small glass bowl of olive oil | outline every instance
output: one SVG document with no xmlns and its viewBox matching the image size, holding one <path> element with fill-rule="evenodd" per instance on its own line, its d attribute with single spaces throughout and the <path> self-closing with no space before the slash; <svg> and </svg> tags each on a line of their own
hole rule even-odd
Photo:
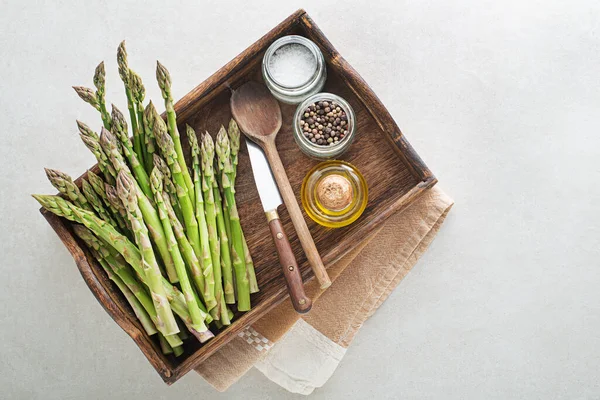
<svg viewBox="0 0 600 400">
<path fill-rule="evenodd" d="M 304 209 L 311 219 L 323 226 L 331 228 L 338 228 L 346 226 L 357 220 L 366 208 L 368 197 L 368 188 L 365 180 L 361 173 L 352 164 L 338 160 L 324 161 L 317 165 L 308 173 L 303 182 L 301 190 L 301 198 Z"/>
</svg>

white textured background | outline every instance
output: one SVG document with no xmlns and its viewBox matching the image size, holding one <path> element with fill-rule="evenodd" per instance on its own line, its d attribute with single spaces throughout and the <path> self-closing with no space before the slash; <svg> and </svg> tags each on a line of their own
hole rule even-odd
<svg viewBox="0 0 600 400">
<path fill-rule="evenodd" d="M 127 335 L 110 319 L 87 289 L 68 253 L 39 213 L 30 192 L 54 193 L 41 168 L 55 167 L 77 176 L 95 161 L 76 135 L 75 118 L 100 124 L 95 111 L 80 101 L 70 87 L 75 84 L 90 85 L 94 67 L 104 58 L 108 71 L 108 99 L 126 107 L 116 69 L 115 50 L 121 39 L 127 39 L 131 66 L 144 77 L 151 98 L 160 98 L 153 77 L 156 57 L 163 61 L 173 74 L 175 98 L 179 98 L 302 5 L 349 62 L 359 71 L 387 106 L 405 134 L 457 203 L 431 249 L 374 317 L 366 323 L 332 380 L 312 396 L 316 399 L 433 399 L 510 399 L 600 398 L 600 341 L 600 47 L 600 6 L 597 1 L 427 1 L 381 0 L 358 3 L 346 1 L 90 1 L 2 1 L 0 16 L 0 180 L 1 263 L 0 316 L 0 397 L 8 399 L 272 399 L 293 397 L 253 370 L 225 394 L 218 394 L 193 372 L 168 389 Z"/>
</svg>

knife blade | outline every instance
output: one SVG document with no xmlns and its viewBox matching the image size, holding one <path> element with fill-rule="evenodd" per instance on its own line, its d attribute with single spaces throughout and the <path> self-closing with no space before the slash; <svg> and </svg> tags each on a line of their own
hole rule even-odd
<svg viewBox="0 0 600 400">
<path fill-rule="evenodd" d="M 250 140 L 246 138 L 246 142 L 248 150 L 252 171 L 262 205 L 265 212 L 273 240 L 275 244 L 280 262 L 294 309 L 299 313 L 306 313 L 312 308 L 312 300 L 306 296 L 297 262 L 294 255 L 288 238 L 284 230 L 277 211 L 277 207 L 283 203 L 280 193 L 268 162 L 264 153 L 261 148 Z"/>
</svg>

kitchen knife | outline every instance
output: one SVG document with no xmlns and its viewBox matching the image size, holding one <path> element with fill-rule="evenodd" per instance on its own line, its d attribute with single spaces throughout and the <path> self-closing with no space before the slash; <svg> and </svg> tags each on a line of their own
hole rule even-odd
<svg viewBox="0 0 600 400">
<path fill-rule="evenodd" d="M 267 160 L 261 148 L 250 140 L 246 139 L 247 146 L 251 163 L 252 169 L 262 206 L 265 212 L 273 240 L 275 244 L 290 296 L 294 309 L 299 313 L 306 313 L 312 308 L 312 300 L 306 296 L 300 272 L 288 238 L 284 230 L 277 211 L 277 207 L 283 203 L 280 193 Z"/>
</svg>

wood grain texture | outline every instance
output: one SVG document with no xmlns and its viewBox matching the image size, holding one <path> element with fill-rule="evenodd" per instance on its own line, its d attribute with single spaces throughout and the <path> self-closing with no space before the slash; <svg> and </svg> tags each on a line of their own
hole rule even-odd
<svg viewBox="0 0 600 400">
<path fill-rule="evenodd" d="M 284 230 L 281 221 L 278 216 L 269 221 L 269 226 L 271 233 L 279 258 L 280 265 L 283 272 L 292 304 L 295 310 L 299 313 L 306 313 L 312 308 L 312 300 L 306 296 L 301 275 L 287 235 Z"/>
<path fill-rule="evenodd" d="M 340 95 L 350 103 L 357 115 L 357 131 L 355 142 L 341 158 L 355 165 L 363 174 L 369 187 L 369 201 L 364 213 L 354 224 L 338 229 L 329 229 L 318 225 L 303 215 L 325 266 L 330 265 L 345 254 L 392 214 L 406 207 L 426 189 L 438 182 L 410 145 L 380 101 L 356 71 L 343 59 L 310 18 L 303 10 L 298 10 L 217 72 L 185 96 L 175 105 L 180 131 L 189 123 L 197 132 L 209 131 L 214 137 L 221 124 L 227 124 L 231 116 L 229 105 L 231 90 L 250 80 L 261 81 L 260 68 L 262 57 L 268 46 L 279 37 L 290 34 L 304 35 L 314 41 L 323 50 L 328 70 L 328 79 L 324 90 Z M 204 344 L 191 340 L 185 341 L 185 354 L 178 358 L 162 355 L 155 339 L 146 335 L 125 300 L 82 244 L 72 233 L 69 222 L 44 211 L 42 213 L 71 253 L 86 283 L 107 312 L 136 343 L 166 383 L 171 384 L 195 367 L 244 329 L 287 298 L 286 284 L 280 268 L 277 254 L 252 176 L 246 147 L 243 143 L 240 150 L 236 194 L 241 221 L 254 262 L 260 291 L 251 296 L 253 309 L 246 313 L 236 313 L 233 324 L 221 331 L 214 330 L 216 337 Z M 291 123 L 295 106 L 281 105 L 283 127 L 277 136 L 276 145 L 296 200 L 300 203 L 300 188 L 304 176 L 319 161 L 308 158 L 300 152 L 292 137 Z M 283 228 L 287 233 L 304 282 L 314 278 L 285 207 L 280 207 L 279 212 Z M 186 141 L 182 141 L 185 153 L 189 154 Z"/>
</svg>

